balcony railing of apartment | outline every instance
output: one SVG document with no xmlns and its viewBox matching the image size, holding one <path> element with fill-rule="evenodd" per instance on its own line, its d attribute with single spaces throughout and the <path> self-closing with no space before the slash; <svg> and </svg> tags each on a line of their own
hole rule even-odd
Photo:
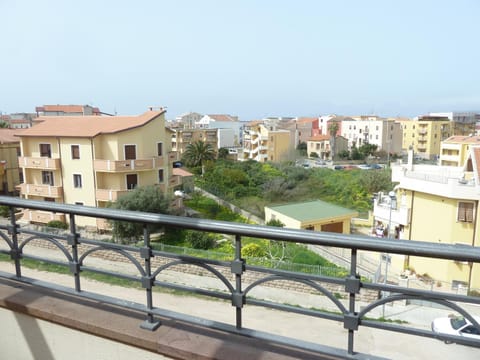
<svg viewBox="0 0 480 360">
<path fill-rule="evenodd" d="M 119 197 L 127 193 L 128 193 L 129 190 L 122 190 L 102 189 L 97 189 L 95 190 L 96 196 L 96 200 L 101 201 L 114 201 L 118 200 Z"/>
<path fill-rule="evenodd" d="M 2 278 L 32 284 L 79 297 L 95 300 L 143 313 L 146 320 L 138 325 L 142 328 L 153 332 L 162 325 L 158 319 L 163 317 L 255 339 L 267 343 L 275 343 L 328 355 L 334 358 L 373 359 L 378 357 L 355 352 L 355 342 L 357 331 L 363 327 L 449 341 L 480 348 L 480 341 L 472 338 L 440 334 L 418 327 L 374 320 L 370 317 L 372 310 L 397 301 L 412 300 L 427 301 L 441 305 L 466 317 L 480 330 L 480 326 L 466 309 L 466 305 L 480 304 L 480 297 L 407 288 L 387 283 L 367 282 L 359 276 L 357 265 L 358 252 L 363 250 L 384 253 L 409 255 L 434 259 L 446 259 L 480 264 L 480 249 L 471 246 L 442 244 L 400 240 L 387 241 L 365 236 L 340 234 L 235 223 L 165 215 L 35 201 L 1 196 L 0 204 L 9 207 L 11 216 L 8 225 L 0 225 L 0 235 L 3 246 L 0 253 L 9 254 L 15 265 L 15 274 L 0 272 Z M 264 239 L 308 245 L 318 245 L 344 249 L 350 253 L 350 267 L 345 277 L 334 277 L 267 268 L 249 264 L 241 255 L 243 237 Z M 244 308 L 251 305 L 258 306 L 341 323 L 346 331 L 346 345 L 344 350 L 328 346 L 328 333 L 315 343 L 246 328 L 241 324 Z M 154 250 L 151 243 L 150 224 L 233 236 L 234 254 L 230 260 L 217 260 Z M 155 287 L 179 290 L 230 301 L 232 305 L 232 324 L 191 316 L 181 313 L 165 310 L 153 303 L 152 291 Z M 308 286 L 312 291 L 324 296 L 337 308 L 335 312 L 294 306 L 251 297 L 252 290 L 264 284 L 286 280 Z M 143 225 L 143 242 L 140 247 L 93 240 L 80 235 L 75 220 L 80 216 L 139 223 Z M 82 291 L 82 270 L 138 282 L 145 292 L 145 304 L 132 302 L 89 291 Z M 180 264 L 187 264 L 203 269 L 219 280 L 224 286 L 225 291 L 195 287 L 157 279 L 165 270 Z M 15 209 L 27 209 L 62 213 L 67 214 L 70 229 L 65 233 L 50 233 L 34 230 L 17 222 L 15 215 Z M 22 262 L 26 258 L 64 266 L 71 271 L 72 288 L 22 276 Z M 110 251 L 122 256 L 138 270 L 137 276 L 127 275 L 99 266 L 86 265 L 93 254 L 104 251 Z M 25 251 L 34 240 L 53 245 L 63 257 L 63 261 L 29 254 Z M 359 306 L 360 296 L 365 290 L 385 294 L 381 299 L 376 298 L 363 308 Z M 348 299 L 344 304 L 328 286 L 341 286 Z M 153 267 L 154 260 L 160 258 L 165 260 L 159 267 Z M 255 281 L 248 277 L 253 272 L 260 275 Z"/>
<path fill-rule="evenodd" d="M 58 198 L 62 197 L 62 186 L 50 186 L 52 185 L 35 184 L 23 183 L 19 185 L 21 193 L 26 195 L 37 196 L 47 197 Z"/>
<path fill-rule="evenodd" d="M 169 151 L 168 154 L 168 159 L 170 164 L 172 164 L 174 162 L 179 160 L 179 153 L 176 151 Z"/>
<path fill-rule="evenodd" d="M 53 170 L 60 169 L 60 164 L 61 162 L 59 158 L 37 157 L 19 157 L 18 160 L 20 168 L 43 169 L 49 169 Z"/>
<path fill-rule="evenodd" d="M 94 170 L 100 172 L 116 172 L 135 171 L 150 170 L 158 168 L 164 166 L 164 157 L 153 157 L 146 159 L 122 160 L 104 160 L 100 159 L 94 160 Z"/>
</svg>

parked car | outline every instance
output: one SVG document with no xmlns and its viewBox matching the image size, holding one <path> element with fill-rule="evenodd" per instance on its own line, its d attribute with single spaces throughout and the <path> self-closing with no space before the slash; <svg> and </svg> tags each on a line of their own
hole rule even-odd
<svg viewBox="0 0 480 360">
<path fill-rule="evenodd" d="M 467 319 L 461 316 L 453 316 L 451 317 L 446 317 L 438 318 L 434 319 L 431 325 L 432 331 L 439 334 L 444 334 L 453 335 L 471 338 L 480 340 L 480 329 L 476 327 Z M 473 318 L 480 324 L 480 316 L 474 316 Z M 445 341 L 446 344 L 451 343 L 451 341 Z"/>
</svg>

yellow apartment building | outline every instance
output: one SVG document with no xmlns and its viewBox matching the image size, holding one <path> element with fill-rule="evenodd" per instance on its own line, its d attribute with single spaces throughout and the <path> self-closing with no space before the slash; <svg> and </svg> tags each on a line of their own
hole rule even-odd
<svg viewBox="0 0 480 360">
<path fill-rule="evenodd" d="M 264 125 L 262 121 L 253 121 L 244 126 L 243 143 L 243 158 L 240 160 L 247 160 L 251 159 L 260 162 L 264 162 L 268 161 L 277 162 L 288 160 L 293 150 L 291 144 L 291 131 L 281 129 L 277 130 L 269 130 L 267 126 Z"/>
<path fill-rule="evenodd" d="M 402 150 L 406 152 L 408 149 L 412 148 L 417 156 L 419 156 L 424 159 L 436 159 L 440 154 L 440 147 L 442 142 L 453 134 L 453 126 L 451 121 L 446 117 L 425 116 L 410 120 L 404 120 L 406 119 L 396 120 L 402 125 Z"/>
<path fill-rule="evenodd" d="M 478 214 L 480 195 L 480 147 L 470 147 L 469 158 L 462 167 L 427 165 L 414 165 L 412 161 L 413 153 L 409 153 L 409 162 L 405 164 L 396 164 L 392 166 L 392 181 L 398 184 L 395 189 L 395 202 L 390 201 L 389 196 L 379 196 L 374 205 L 374 215 L 376 224 L 391 225 L 391 236 L 384 241 L 395 241 L 395 238 L 447 244 L 461 244 L 467 246 L 480 246 L 480 220 Z M 392 270 L 399 274 L 407 267 L 422 275 L 426 274 L 443 286 L 450 286 L 453 290 L 466 289 L 480 291 L 480 265 L 458 261 L 436 260 L 411 256 L 392 255 Z"/>
<path fill-rule="evenodd" d="M 38 118 L 38 124 L 20 134 L 22 155 L 19 159 L 19 165 L 23 172 L 24 182 L 20 185 L 21 197 L 31 199 L 100 207 L 105 207 L 108 202 L 115 201 L 124 194 L 138 186 L 157 185 L 167 194 L 172 193 L 175 187 L 181 185 L 179 176 L 172 175 L 172 163 L 177 159 L 176 153 L 171 151 L 171 133 L 165 126 L 165 111 L 161 109 L 157 111 L 151 110 L 138 116 L 55 116 Z M 25 214 L 23 219 L 34 223 L 47 223 L 52 220 L 68 221 L 63 214 L 46 213 L 39 211 L 32 211 Z M 77 220 L 78 225 L 105 229 L 106 223 L 97 223 L 97 219 L 85 218 Z"/>
<path fill-rule="evenodd" d="M 20 183 L 20 170 L 18 164 L 18 157 L 20 154 L 20 139 L 14 135 L 21 133 L 23 130 L 15 129 L 0 129 L 0 190 L 2 194 L 13 194 Z"/>
<path fill-rule="evenodd" d="M 467 160 L 469 156 L 471 147 L 476 145 L 480 145 L 480 136 L 468 135 L 470 136 L 454 136 L 450 137 L 441 143 L 440 161 L 440 165 L 449 166 L 463 166 Z"/>
</svg>

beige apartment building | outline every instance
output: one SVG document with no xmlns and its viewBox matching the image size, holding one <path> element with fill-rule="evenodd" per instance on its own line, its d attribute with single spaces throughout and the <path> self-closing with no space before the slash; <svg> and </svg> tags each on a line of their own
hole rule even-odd
<svg viewBox="0 0 480 360">
<path fill-rule="evenodd" d="M 423 116 L 410 120 L 399 120 L 403 130 L 402 139 L 402 148 L 404 152 L 408 151 L 410 148 L 413 149 L 416 155 L 424 159 L 436 159 L 440 154 L 441 141 L 442 142 L 453 134 L 452 122 L 447 117 L 427 116 Z"/>
<path fill-rule="evenodd" d="M 188 145 L 195 142 L 200 141 L 210 144 L 215 151 L 218 152 L 218 129 L 210 129 L 178 129 L 172 130 L 171 137 L 171 142 L 172 150 L 178 153 L 180 157 L 185 151 Z"/>
<path fill-rule="evenodd" d="M 307 142 L 307 153 L 309 157 L 315 152 L 319 158 L 325 160 L 331 160 L 331 146 L 330 142 L 331 138 L 329 135 L 315 135 L 317 136 L 310 137 Z M 348 140 L 342 136 L 335 136 L 336 155 L 344 151 L 348 150 Z"/>
<path fill-rule="evenodd" d="M 263 121 L 256 121 L 248 123 L 244 127 L 243 158 L 238 160 L 247 160 L 251 159 L 260 162 L 264 162 L 268 161 L 277 162 L 288 160 L 291 154 L 294 150 L 291 144 L 290 131 L 286 130 L 269 130 L 269 128 L 263 124 Z"/>
<path fill-rule="evenodd" d="M 23 172 L 24 182 L 20 185 L 21 197 L 29 199 L 102 207 L 138 186 L 157 185 L 166 193 L 172 193 L 175 187 L 181 185 L 179 176 L 172 176 L 172 163 L 177 159 L 176 153 L 171 151 L 171 132 L 165 128 L 164 109 L 158 111 L 150 110 L 139 116 L 55 116 L 38 118 L 38 124 L 20 134 L 22 155 L 19 159 L 19 165 Z M 39 211 L 31 211 L 23 215 L 24 219 L 36 223 L 47 223 L 52 220 L 68 221 L 63 214 L 47 213 Z M 78 225 L 104 229 L 107 225 L 91 218 L 84 218 L 77 220 Z"/>
</svg>

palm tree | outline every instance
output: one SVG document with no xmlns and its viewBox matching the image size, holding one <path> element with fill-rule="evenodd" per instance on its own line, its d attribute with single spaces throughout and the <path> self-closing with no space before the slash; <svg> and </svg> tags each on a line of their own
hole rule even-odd
<svg viewBox="0 0 480 360">
<path fill-rule="evenodd" d="M 183 155 L 183 158 L 187 166 L 192 167 L 201 167 L 202 175 L 203 177 L 205 171 L 204 166 L 205 162 L 210 160 L 214 160 L 216 156 L 214 149 L 210 143 L 206 143 L 202 141 L 197 141 L 187 145 L 186 149 Z"/>
</svg>

